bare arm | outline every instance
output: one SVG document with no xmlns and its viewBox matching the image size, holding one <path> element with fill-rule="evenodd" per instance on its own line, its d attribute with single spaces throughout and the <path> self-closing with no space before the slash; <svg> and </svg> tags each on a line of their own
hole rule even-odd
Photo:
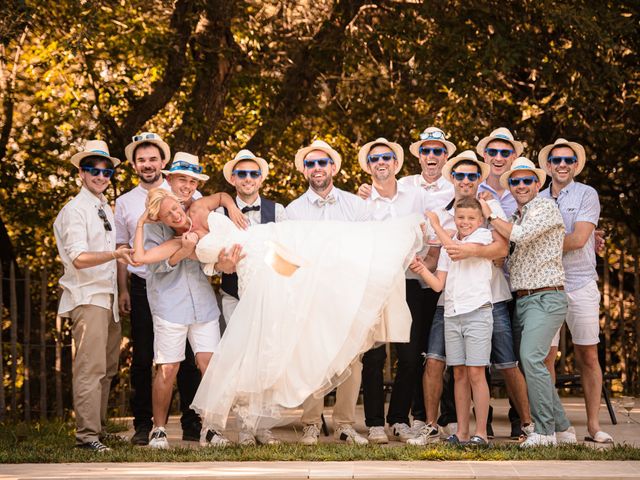
<svg viewBox="0 0 640 480">
<path fill-rule="evenodd" d="M 93 252 L 84 252 L 79 255 L 73 260 L 73 264 L 76 269 L 84 269 L 100 265 L 111 261 L 116 260 L 125 264 L 133 264 L 131 257 L 132 250 L 126 246 L 115 249 L 115 251 Z"/>
<path fill-rule="evenodd" d="M 196 216 L 201 216 L 206 219 L 209 213 L 222 206 L 229 212 L 229 217 L 238 228 L 245 229 L 250 225 L 247 220 L 235 203 L 231 196 L 223 192 L 219 192 L 214 194 L 204 197 L 195 201 L 189 209 L 189 215 L 193 217 Z"/>
<path fill-rule="evenodd" d="M 144 244 L 144 226 L 147 221 L 148 213 L 145 209 L 144 213 L 140 218 L 136 227 L 136 231 L 134 239 L 134 250 L 133 257 L 134 261 L 143 264 L 148 264 L 157 263 L 170 258 L 176 252 L 181 248 L 181 239 L 171 239 L 150 249 L 145 251 Z"/>
<path fill-rule="evenodd" d="M 128 281 L 129 275 L 126 266 L 118 262 L 117 267 L 117 273 L 118 295 L 119 310 L 121 314 L 126 314 L 130 313 L 131 309 L 131 304 L 128 286 Z M 126 244 L 119 244 L 118 247 L 123 246 L 129 246 Z"/>
<path fill-rule="evenodd" d="M 572 233 L 566 235 L 563 244 L 563 252 L 566 252 L 581 249 L 587 242 L 595 229 L 595 225 L 589 222 L 582 222 L 580 221 L 575 223 L 574 230 Z"/>
<path fill-rule="evenodd" d="M 416 257 L 410 265 L 409 268 L 415 273 L 419 274 L 428 286 L 437 292 L 441 292 L 443 289 L 446 282 L 447 272 L 438 270 L 434 273 L 430 272 L 423 260 L 418 257 Z"/>
</svg>

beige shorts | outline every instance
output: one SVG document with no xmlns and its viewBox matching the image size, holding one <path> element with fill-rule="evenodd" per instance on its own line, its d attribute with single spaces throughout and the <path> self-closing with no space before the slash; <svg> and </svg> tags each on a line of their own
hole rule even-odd
<svg viewBox="0 0 640 480">
<path fill-rule="evenodd" d="M 214 321 L 184 325 L 166 321 L 159 317 L 153 316 L 154 336 L 154 363 L 160 364 L 178 363 L 185 359 L 186 340 L 188 339 L 194 354 L 202 352 L 210 353 L 214 353 L 218 345 L 220 338 L 219 321 Z"/>
<path fill-rule="evenodd" d="M 584 286 L 572 292 L 566 292 L 568 303 L 568 310 L 566 318 L 566 322 L 571 334 L 574 345 L 595 345 L 599 343 L 599 334 L 600 330 L 599 319 L 600 293 L 596 281 L 592 280 Z M 551 346 L 557 347 L 559 343 L 560 333 L 559 329 L 552 341 Z"/>
</svg>

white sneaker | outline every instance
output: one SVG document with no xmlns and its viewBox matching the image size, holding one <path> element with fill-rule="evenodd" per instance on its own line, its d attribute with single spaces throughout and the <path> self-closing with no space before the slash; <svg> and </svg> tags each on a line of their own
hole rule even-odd
<svg viewBox="0 0 640 480">
<path fill-rule="evenodd" d="M 256 431 L 255 437 L 255 441 L 260 445 L 278 445 L 282 442 L 273 435 L 272 431 L 268 429 L 261 429 Z"/>
<path fill-rule="evenodd" d="M 248 446 L 255 446 L 256 444 L 256 437 L 250 431 L 246 429 L 243 429 L 239 431 L 238 439 L 238 443 L 239 445 Z"/>
<path fill-rule="evenodd" d="M 365 437 L 361 435 L 354 429 L 352 425 L 339 425 L 336 429 L 334 433 L 334 438 L 340 440 L 344 441 L 348 444 L 352 444 L 363 445 L 370 443 Z"/>
<path fill-rule="evenodd" d="M 375 426 L 369 428 L 368 441 L 374 444 L 388 444 L 389 440 L 387 435 L 383 426 Z"/>
<path fill-rule="evenodd" d="M 438 442 L 440 439 L 440 430 L 436 425 L 435 427 L 429 424 L 427 424 L 420 432 L 415 438 L 408 439 L 406 443 L 409 445 L 424 446 L 430 443 Z"/>
<path fill-rule="evenodd" d="M 200 443 L 201 446 L 216 447 L 225 447 L 230 445 L 232 443 L 220 433 L 214 430 L 206 429 L 201 430 Z"/>
<path fill-rule="evenodd" d="M 391 426 L 392 434 L 396 437 L 402 442 L 407 442 L 407 440 L 416 436 L 408 425 L 404 423 L 396 423 Z"/>
<path fill-rule="evenodd" d="M 416 436 L 420 434 L 425 427 L 427 426 L 426 422 L 419 420 L 414 420 L 411 426 L 412 431 Z"/>
<path fill-rule="evenodd" d="M 560 432 L 555 433 L 557 444 L 576 444 L 577 440 L 574 426 L 570 426 L 566 431 Z"/>
<path fill-rule="evenodd" d="M 165 427 L 156 427 L 152 430 L 150 439 L 148 445 L 150 448 L 159 449 L 168 449 L 169 445 L 167 437 Z"/>
<path fill-rule="evenodd" d="M 306 425 L 303 429 L 303 435 L 300 441 L 301 445 L 307 445 L 309 446 L 318 444 L 318 440 L 320 433 L 320 428 L 314 424 Z"/>
<path fill-rule="evenodd" d="M 520 448 L 527 448 L 545 446 L 553 446 L 557 445 L 557 442 L 555 434 L 549 435 L 545 435 L 534 432 L 527 436 L 526 440 L 520 444 Z"/>
<path fill-rule="evenodd" d="M 530 423 L 521 427 L 523 433 L 525 437 L 527 437 L 533 433 L 534 433 L 535 429 L 535 423 L 533 422 Z"/>
</svg>

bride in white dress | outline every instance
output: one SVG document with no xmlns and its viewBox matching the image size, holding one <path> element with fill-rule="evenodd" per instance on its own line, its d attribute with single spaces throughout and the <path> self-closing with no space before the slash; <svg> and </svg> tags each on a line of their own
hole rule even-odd
<svg viewBox="0 0 640 480">
<path fill-rule="evenodd" d="M 226 216 L 211 212 L 207 217 L 209 233 L 200 236 L 195 253 L 210 276 L 220 251 L 239 243 L 245 256 L 237 264 L 240 301 L 210 362 L 191 406 L 201 415 L 204 427 L 222 431 L 232 410 L 248 428 L 268 428 L 277 423 L 283 408 L 296 408 L 310 395 L 324 395 L 348 376 L 348 368 L 356 356 L 368 350 L 377 342 L 408 342 L 412 318 L 405 301 L 405 270 L 423 245 L 422 217 L 417 215 L 381 222 L 316 222 L 290 221 L 257 225 L 241 231 Z"/>
</svg>

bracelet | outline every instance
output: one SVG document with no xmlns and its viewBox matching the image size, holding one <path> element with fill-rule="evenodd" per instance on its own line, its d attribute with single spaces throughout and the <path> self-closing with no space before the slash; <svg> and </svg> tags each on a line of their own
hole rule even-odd
<svg viewBox="0 0 640 480">
<path fill-rule="evenodd" d="M 115 251 L 111 251 L 112 257 L 115 261 L 116 258 Z"/>
<path fill-rule="evenodd" d="M 136 228 L 136 229 L 143 228 L 144 228 L 144 224 L 140 225 L 139 223 Z"/>
</svg>

